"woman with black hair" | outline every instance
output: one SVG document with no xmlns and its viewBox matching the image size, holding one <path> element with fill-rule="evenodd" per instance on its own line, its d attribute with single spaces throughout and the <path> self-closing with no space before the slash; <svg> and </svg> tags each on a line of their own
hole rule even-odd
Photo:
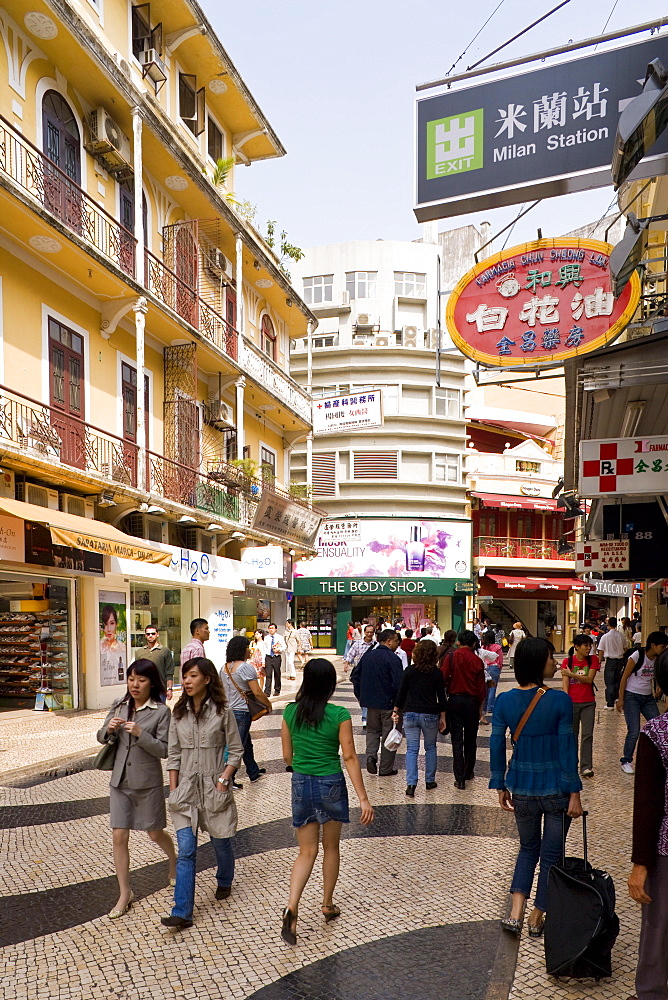
<svg viewBox="0 0 668 1000">
<path fill-rule="evenodd" d="M 229 705 L 232 709 L 237 723 L 240 738 L 244 749 L 243 758 L 249 780 L 255 783 L 267 770 L 259 767 L 255 759 L 250 730 L 252 720 L 246 699 L 248 691 L 271 712 L 273 704 L 261 689 L 255 667 L 248 661 L 250 641 L 246 636 L 235 636 L 229 640 L 226 652 L 226 664 L 220 675 L 224 685 Z"/>
<path fill-rule="evenodd" d="M 571 818 L 583 815 L 580 794 L 582 785 L 577 768 L 577 751 L 573 727 L 573 711 L 571 699 L 565 692 L 547 688 L 544 681 L 554 676 L 556 665 L 551 644 L 540 638 L 525 638 L 518 644 L 514 659 L 514 670 L 518 687 L 499 694 L 494 707 L 490 745 L 490 788 L 497 790 L 500 807 L 514 812 L 520 841 L 520 849 L 510 889 L 512 904 L 509 916 L 501 921 L 502 928 L 518 936 L 521 932 L 525 909 L 539 859 L 540 869 L 533 909 L 528 919 L 529 935 L 536 938 L 542 934 L 547 903 L 547 881 L 550 868 L 562 855 L 564 813 L 567 829 Z M 506 760 L 506 733 L 509 729 L 514 747 L 509 766 Z"/>
<path fill-rule="evenodd" d="M 411 665 L 403 672 L 401 684 L 395 702 L 393 717 L 394 724 L 400 729 L 402 713 L 406 742 L 406 796 L 414 797 L 418 779 L 418 759 L 421 734 L 424 741 L 426 790 L 437 788 L 436 776 L 437 760 L 437 735 L 446 729 L 446 704 L 444 679 L 438 664 L 438 649 L 433 641 L 425 639 L 416 645 Z"/>
<path fill-rule="evenodd" d="M 355 747 L 350 713 L 347 709 L 328 703 L 336 687 L 336 670 L 329 660 L 316 658 L 306 662 L 302 683 L 294 701 L 284 708 L 281 733 L 283 755 L 286 765 L 292 768 L 292 824 L 296 832 L 300 852 L 292 867 L 288 905 L 283 911 L 281 936 L 286 943 L 295 945 L 299 901 L 310 876 L 318 853 L 321 825 L 323 849 L 323 897 L 322 912 L 327 922 L 339 916 L 341 910 L 333 904 L 333 893 L 339 874 L 339 846 L 342 824 L 349 822 L 347 788 L 339 757 L 339 746 L 348 773 L 359 799 L 361 810 L 360 820 L 365 825 L 372 822 L 374 814 L 367 796 Z"/>
<path fill-rule="evenodd" d="M 233 711 L 228 705 L 222 683 L 214 664 L 206 657 L 195 657 L 185 662 L 181 668 L 183 692 L 174 709 L 170 728 L 167 765 L 170 791 L 168 802 L 177 837 L 178 849 L 174 903 L 170 917 L 160 918 L 163 925 L 180 930 L 191 926 L 194 906 L 197 842 L 198 828 L 209 833 L 217 862 L 215 899 L 229 898 L 234 874 L 234 857 L 232 841 L 237 825 L 237 812 L 232 790 L 233 776 L 240 763 L 243 749 Z"/>
<path fill-rule="evenodd" d="M 584 633 L 576 636 L 561 666 L 563 690 L 569 695 L 573 704 L 574 721 L 573 725 L 576 742 L 580 739 L 579 763 L 581 777 L 593 778 L 593 734 L 595 718 L 595 695 L 593 687 L 600 664 L 597 656 L 592 654 L 593 639 Z"/>
<path fill-rule="evenodd" d="M 176 855 L 171 837 L 166 831 L 166 817 L 163 774 L 160 761 L 167 756 L 167 745 L 170 722 L 170 711 L 160 700 L 165 691 L 159 671 L 152 661 L 140 658 L 129 665 L 127 676 L 127 690 L 124 696 L 113 705 L 97 735 L 99 743 L 116 743 L 116 751 L 110 783 L 110 823 L 112 830 L 114 863 L 120 891 L 119 899 L 109 915 L 113 920 L 123 916 L 131 908 L 134 898 L 130 885 L 129 830 L 145 830 L 151 840 L 161 848 L 169 859 L 169 878 L 172 885 L 176 871 Z"/>
<path fill-rule="evenodd" d="M 629 893 L 634 900 L 642 905 L 641 927 L 638 963 L 635 983 L 637 1000 L 650 1000 L 668 996 L 668 851 L 668 712 L 648 721 L 638 739 L 634 795 L 632 857 L 633 867 L 628 880 Z M 668 650 L 657 655 L 654 664 L 655 684 L 664 694 L 668 694 Z"/>
</svg>

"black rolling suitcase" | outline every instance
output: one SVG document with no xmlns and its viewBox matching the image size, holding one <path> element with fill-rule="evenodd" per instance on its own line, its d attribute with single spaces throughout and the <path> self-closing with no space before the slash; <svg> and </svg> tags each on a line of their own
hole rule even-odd
<svg viewBox="0 0 668 1000">
<path fill-rule="evenodd" d="M 616 898 L 613 880 L 607 872 L 592 867 L 588 861 L 586 820 L 587 812 L 583 812 L 584 859 L 565 857 L 566 838 L 565 821 L 564 828 L 562 862 L 553 866 L 549 872 L 544 941 L 547 973 L 556 976 L 600 979 L 612 975 L 611 958 L 612 949 L 619 933 L 619 921 L 615 911 Z"/>
</svg>

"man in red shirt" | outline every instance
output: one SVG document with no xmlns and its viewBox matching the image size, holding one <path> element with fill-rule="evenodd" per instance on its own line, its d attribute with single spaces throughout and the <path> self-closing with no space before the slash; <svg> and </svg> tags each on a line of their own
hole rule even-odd
<svg viewBox="0 0 668 1000">
<path fill-rule="evenodd" d="M 405 633 L 405 638 L 400 642 L 400 647 L 406 654 L 409 666 L 410 665 L 413 651 L 417 643 L 413 638 L 414 632 L 411 628 L 406 628 Z"/>
<path fill-rule="evenodd" d="M 444 657 L 442 666 L 448 698 L 447 716 L 450 730 L 453 753 L 453 768 L 456 788 L 465 790 L 465 782 L 475 777 L 474 771 L 476 759 L 477 737 L 481 711 L 487 693 L 483 662 L 475 651 L 479 640 L 471 630 L 463 630 L 458 637 L 459 646 L 452 655 Z"/>
</svg>

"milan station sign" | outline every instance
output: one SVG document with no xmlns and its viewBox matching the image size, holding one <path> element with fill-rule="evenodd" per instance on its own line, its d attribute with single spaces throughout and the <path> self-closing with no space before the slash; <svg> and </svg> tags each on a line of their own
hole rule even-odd
<svg viewBox="0 0 668 1000">
<path fill-rule="evenodd" d="M 648 40 L 557 63 L 479 85 L 457 88 L 416 102 L 416 217 L 420 222 L 609 185 L 615 137 L 620 113 L 633 98 L 641 94 L 648 64 L 657 58 L 668 67 L 668 36 L 655 35 Z M 665 171 L 668 136 L 666 131 L 633 171 L 632 178 L 657 176 Z"/>
<path fill-rule="evenodd" d="M 448 331 L 458 349 L 469 358 L 487 367 L 544 368 L 558 366 L 566 360 L 604 347 L 622 332 L 633 316 L 640 298 L 640 282 L 635 272 L 617 300 L 612 292 L 609 269 L 610 244 L 582 239 L 545 239 L 508 249 L 482 261 L 460 279 L 448 301 L 446 316 Z"/>
</svg>

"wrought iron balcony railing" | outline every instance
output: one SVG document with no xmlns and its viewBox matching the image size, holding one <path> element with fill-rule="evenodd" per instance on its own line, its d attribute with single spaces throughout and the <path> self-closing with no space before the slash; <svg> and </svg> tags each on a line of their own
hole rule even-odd
<svg viewBox="0 0 668 1000">
<path fill-rule="evenodd" d="M 574 557 L 573 553 L 559 554 L 558 549 L 559 541 L 555 539 L 510 538 L 506 537 L 481 536 L 474 538 L 473 555 L 484 558 L 508 558 L 526 560 L 557 560 L 572 561 Z"/>
<path fill-rule="evenodd" d="M 153 452 L 148 452 L 148 479 L 147 488 L 153 493 L 180 504 L 204 512 L 213 519 L 217 517 L 235 521 L 240 521 L 240 503 L 238 494 L 228 490 L 209 476 L 173 460 Z"/>
<path fill-rule="evenodd" d="M 64 171 L 27 139 L 15 130 L 7 120 L 0 116 L 0 171 L 5 173 L 42 208 L 46 210 L 83 241 L 129 275 L 135 277 L 135 255 L 136 241 L 133 235 L 98 204 Z"/>
</svg>

